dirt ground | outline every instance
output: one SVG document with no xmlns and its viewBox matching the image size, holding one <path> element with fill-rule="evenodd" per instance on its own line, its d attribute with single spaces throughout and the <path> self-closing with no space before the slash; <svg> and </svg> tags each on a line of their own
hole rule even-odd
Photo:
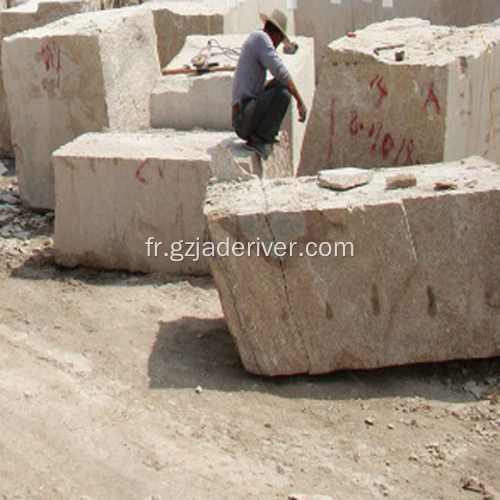
<svg viewBox="0 0 500 500">
<path fill-rule="evenodd" d="M 217 293 L 210 279 L 169 280 L 162 277 L 80 269 L 66 270 L 56 267 L 51 254 L 53 217 L 33 214 L 19 206 L 13 176 L 0 177 L 0 499 L 55 500 L 288 499 L 293 493 L 322 495 L 336 500 L 385 498 L 410 499 L 500 499 L 500 359 L 408 367 L 366 372 L 344 372 L 316 378 L 301 377 L 271 380 L 249 376 L 242 367 L 221 312 Z"/>
</svg>

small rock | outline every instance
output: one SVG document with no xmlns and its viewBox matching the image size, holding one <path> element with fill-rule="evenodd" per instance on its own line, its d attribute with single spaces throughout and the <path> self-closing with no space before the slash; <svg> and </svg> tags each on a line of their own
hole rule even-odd
<svg viewBox="0 0 500 500">
<path fill-rule="evenodd" d="M 406 173 L 402 173 L 404 174 L 399 174 L 391 175 L 386 178 L 386 190 L 405 189 L 417 186 L 417 180 L 415 174 Z"/>
<path fill-rule="evenodd" d="M 320 186 L 326 188 L 338 191 L 344 191 L 368 184 L 373 179 L 373 172 L 368 170 L 355 168 L 342 168 L 344 169 L 325 170 L 318 172 L 317 181 Z"/>
<path fill-rule="evenodd" d="M 485 393 L 485 388 L 480 386 L 480 385 L 473 381 L 470 381 L 465 384 L 464 383 L 463 389 L 467 392 L 471 393 L 478 400 L 482 399 Z"/>
<path fill-rule="evenodd" d="M 443 181 L 439 182 L 436 182 L 434 188 L 435 191 L 437 191 L 456 190 L 458 188 L 458 184 L 452 181 Z"/>
<path fill-rule="evenodd" d="M 368 418 L 366 419 L 365 420 L 365 424 L 367 424 L 369 426 L 374 426 L 375 424 L 374 420 L 369 418 Z"/>
<path fill-rule="evenodd" d="M 10 214 L 1 214 L 0 217 L 0 227 L 2 227 L 11 223 L 14 219 L 14 215 Z"/>
<path fill-rule="evenodd" d="M 395 428 L 396 427 L 392 424 L 388 424 L 388 429 L 390 430 L 394 430 Z"/>
<path fill-rule="evenodd" d="M 198 386 L 195 390 L 195 391 L 197 394 L 201 394 L 203 391 L 202 387 L 200 386 Z"/>
</svg>

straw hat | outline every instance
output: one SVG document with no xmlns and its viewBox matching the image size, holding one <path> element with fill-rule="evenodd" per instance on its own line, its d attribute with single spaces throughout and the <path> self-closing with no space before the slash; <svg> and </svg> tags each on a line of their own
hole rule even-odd
<svg viewBox="0 0 500 500">
<path fill-rule="evenodd" d="M 265 23 L 268 21 L 275 25 L 281 32 L 284 37 L 284 42 L 286 45 L 290 44 L 290 40 L 288 36 L 286 31 L 287 25 L 287 16 L 283 12 L 278 9 L 275 9 L 270 16 L 266 14 L 261 12 L 260 15 L 261 20 Z"/>
</svg>

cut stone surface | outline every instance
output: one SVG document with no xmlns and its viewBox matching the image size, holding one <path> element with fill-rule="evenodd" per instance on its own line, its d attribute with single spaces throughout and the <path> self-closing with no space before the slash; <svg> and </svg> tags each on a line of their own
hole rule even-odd
<svg viewBox="0 0 500 500">
<path fill-rule="evenodd" d="M 346 168 L 344 169 L 330 170 L 320 171 L 318 174 L 318 182 L 321 187 L 342 191 L 351 189 L 355 187 L 364 185 L 369 183 L 373 177 L 373 172 L 362 169 L 350 168 Z"/>
<path fill-rule="evenodd" d="M 150 122 L 149 107 L 149 94 L 160 72 L 152 12 L 144 7 L 132 7 L 72 16 L 44 27 L 7 37 L 3 44 L 3 61 L 4 81 L 11 118 L 13 140 L 18 172 L 20 193 L 24 203 L 35 208 L 50 209 L 54 207 L 54 185 L 51 155 L 54 150 L 85 132 L 104 130 L 135 130 L 148 127 Z"/>
<path fill-rule="evenodd" d="M 171 131 L 151 131 L 142 133 L 93 133 L 84 135 L 53 153 L 57 196 L 55 234 L 55 260 L 61 265 L 72 267 L 81 265 L 98 268 L 177 274 L 207 274 L 209 270 L 207 259 L 185 258 L 175 262 L 166 256 L 174 242 L 203 242 L 205 227 L 202 208 L 207 186 L 211 177 L 212 150 L 222 141 L 227 139 L 228 134 L 217 132 L 200 132 L 182 133 Z M 162 243 L 156 257 L 152 246 L 149 258 L 146 242 L 150 237 Z M 190 250 L 184 244 L 184 251 Z"/>
<path fill-rule="evenodd" d="M 210 260 L 225 315 L 245 368 L 252 373 L 271 376 L 307 373 L 318 374 L 345 369 L 367 369 L 402 364 L 491 357 L 500 355 L 500 224 L 500 169 L 479 158 L 472 158 L 466 161 L 435 166 L 421 166 L 395 170 L 412 172 L 418 179 L 418 187 L 388 192 L 385 188 L 386 170 L 376 171 L 370 184 L 345 192 L 336 192 L 318 187 L 315 177 L 263 182 L 251 181 L 234 185 L 222 184 L 210 187 L 205 209 L 211 241 L 216 245 L 222 242 L 254 244 L 244 258 L 233 255 Z M 455 191 L 436 192 L 433 185 L 445 177 L 458 185 Z M 269 252 L 269 244 L 284 243 L 289 249 L 283 257 L 282 247 Z"/>
<path fill-rule="evenodd" d="M 61 0 L 59 1 L 47 1 L 37 2 L 31 1 L 19 6 L 11 8 L 0 12 L 0 41 L 6 37 L 16 33 L 44 25 L 61 18 L 78 13 L 88 11 L 99 10 L 100 5 L 98 0 Z M 0 50 L 0 156 L 13 156 L 13 148 L 11 139 L 10 120 L 2 75 L 2 59 Z"/>
<path fill-rule="evenodd" d="M 189 130 L 195 127 L 217 130 L 231 130 L 231 99 L 233 72 L 214 72 L 198 75 L 168 75 L 159 79 L 151 95 L 151 123 L 154 128 L 174 128 L 182 130 Z M 211 62 L 218 62 L 220 66 L 235 66 L 238 58 L 238 52 L 248 35 L 228 35 L 212 37 L 189 35 L 181 52 L 172 61 L 166 69 L 176 69 L 190 63 L 193 57 L 201 52 L 211 50 Z M 299 51 L 294 55 L 279 53 L 283 61 L 290 71 L 306 105 L 311 108 L 315 88 L 313 39 L 298 37 Z M 287 132 L 291 149 L 291 157 L 295 170 L 298 165 L 306 124 L 299 122 L 295 103 L 293 99 L 289 111 L 283 122 L 282 129 Z"/>
<path fill-rule="evenodd" d="M 500 85 L 500 24 L 460 28 L 432 26 L 426 21 L 415 19 L 398 19 L 374 25 L 356 33 L 356 37 L 345 37 L 329 45 L 304 141 L 299 169 L 299 175 L 311 175 L 324 168 L 355 167 L 363 168 L 397 166 L 453 161 L 476 154 L 494 161 L 500 161 L 500 108 L 497 104 Z M 397 50 L 405 50 L 404 62 L 396 62 L 394 55 Z"/>
</svg>

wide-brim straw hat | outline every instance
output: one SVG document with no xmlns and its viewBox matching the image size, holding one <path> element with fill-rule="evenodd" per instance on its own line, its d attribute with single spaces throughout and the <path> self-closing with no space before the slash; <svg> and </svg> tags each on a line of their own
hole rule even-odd
<svg viewBox="0 0 500 500">
<path fill-rule="evenodd" d="M 278 9 L 276 9 L 269 15 L 261 11 L 260 16 L 261 20 L 265 23 L 268 21 L 275 25 L 279 29 L 283 35 L 285 44 L 290 44 L 290 38 L 289 38 L 286 30 L 287 26 L 287 16 L 283 12 Z"/>
</svg>

